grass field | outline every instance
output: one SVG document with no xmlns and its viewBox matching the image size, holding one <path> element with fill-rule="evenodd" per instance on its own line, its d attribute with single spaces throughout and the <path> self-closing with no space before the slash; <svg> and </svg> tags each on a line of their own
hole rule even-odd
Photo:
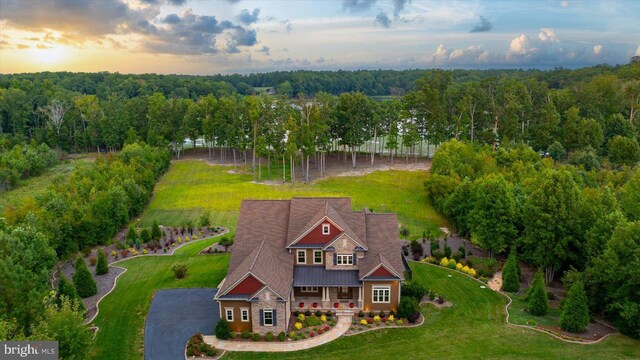
<svg viewBox="0 0 640 360">
<path fill-rule="evenodd" d="M 156 186 L 153 198 L 140 219 L 141 225 L 149 225 L 155 218 L 161 224 L 171 226 L 180 226 L 188 218 L 196 219 L 205 209 L 211 212 L 213 224 L 226 226 L 233 229 L 236 225 L 239 207 L 243 199 L 288 199 L 294 196 L 351 196 L 355 209 L 369 208 L 376 212 L 397 212 L 400 223 L 408 227 L 411 232 L 411 237 L 419 237 L 425 229 L 435 230 L 439 227 L 446 226 L 446 222 L 431 206 L 426 197 L 423 185 L 427 175 L 425 172 L 412 171 L 380 171 L 362 176 L 329 178 L 309 184 L 296 184 L 294 188 L 289 184 L 271 185 L 252 183 L 252 174 L 230 173 L 233 167 L 209 165 L 202 161 L 186 160 L 173 162 L 169 170 L 160 180 Z"/>
<path fill-rule="evenodd" d="M 213 243 L 215 239 L 209 239 L 190 244 L 178 250 L 171 256 L 154 256 L 138 257 L 115 264 L 128 270 L 117 279 L 117 285 L 113 292 L 103 299 L 99 306 L 100 310 L 99 315 L 92 324 L 100 328 L 96 338 L 96 345 L 92 357 L 96 359 L 141 359 L 143 352 L 143 333 L 144 323 L 155 291 L 159 289 L 203 287 L 216 287 L 226 274 L 229 258 L 228 254 L 214 255 L 196 255 L 203 249 Z M 170 269 L 173 264 L 186 264 L 188 268 L 187 277 L 181 280 L 175 280 L 173 273 Z"/>
<path fill-rule="evenodd" d="M 7 206 L 16 206 L 21 204 L 26 197 L 34 198 L 46 190 L 49 185 L 56 181 L 63 181 L 68 178 L 75 168 L 79 166 L 85 166 L 89 160 L 83 159 L 81 160 L 68 160 L 58 164 L 46 170 L 42 175 L 24 180 L 14 189 L 0 193 L 0 212 Z"/>
</svg>

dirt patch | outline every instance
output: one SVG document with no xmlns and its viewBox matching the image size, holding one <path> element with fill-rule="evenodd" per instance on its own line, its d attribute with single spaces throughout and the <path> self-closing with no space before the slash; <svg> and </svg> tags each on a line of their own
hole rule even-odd
<svg viewBox="0 0 640 360">
<path fill-rule="evenodd" d="M 448 301 L 444 301 L 443 303 L 438 303 L 437 299 L 431 300 L 428 296 L 424 296 L 420 303 L 421 304 L 430 304 L 434 306 L 439 309 L 444 308 L 452 307 L 453 305 L 452 303 Z"/>
<path fill-rule="evenodd" d="M 502 279 L 502 273 L 499 271 L 494 274 L 494 275 L 487 283 L 487 284 L 492 290 L 496 291 L 500 291 L 502 287 L 503 280 Z"/>
</svg>

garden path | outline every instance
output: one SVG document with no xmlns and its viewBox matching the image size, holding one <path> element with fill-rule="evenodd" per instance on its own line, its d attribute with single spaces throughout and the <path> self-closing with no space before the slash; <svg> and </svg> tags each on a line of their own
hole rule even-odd
<svg viewBox="0 0 640 360">
<path fill-rule="evenodd" d="M 235 341 L 228 341 L 220 340 L 214 336 L 203 336 L 205 342 L 220 350 L 237 351 L 272 352 L 282 352 L 297 351 L 307 349 L 328 343 L 336 339 L 346 333 L 349 329 L 351 325 L 351 316 L 339 316 L 336 325 L 329 331 L 321 335 L 303 340 L 293 341 L 288 340 L 284 342 L 275 341 L 271 342 Z"/>
</svg>

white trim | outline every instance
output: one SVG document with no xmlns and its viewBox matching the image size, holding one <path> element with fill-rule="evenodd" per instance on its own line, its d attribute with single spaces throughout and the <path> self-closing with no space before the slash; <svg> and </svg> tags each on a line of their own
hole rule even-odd
<svg viewBox="0 0 640 360">
<path fill-rule="evenodd" d="M 355 255 L 351 254 L 336 254 L 336 266 L 352 266 L 354 265 L 353 256 Z M 340 260 L 345 258 L 346 256 L 347 260 L 349 258 L 351 259 L 350 263 L 346 263 L 343 259 L 342 264 Z"/>
<path fill-rule="evenodd" d="M 322 226 L 322 235 L 330 235 L 330 224 L 328 223 L 323 223 Z"/>
<path fill-rule="evenodd" d="M 403 277 L 399 276 L 395 271 L 390 269 L 382 263 L 379 264 L 379 265 L 374 268 L 369 272 L 359 279 L 362 280 L 369 276 L 378 269 L 382 266 L 383 267 L 388 271 L 399 278 L 398 280 L 404 280 Z"/>
<path fill-rule="evenodd" d="M 249 322 L 250 320 L 250 313 L 249 308 L 240 308 L 240 318 L 241 322 Z M 246 310 L 246 320 L 244 320 L 244 313 Z"/>
<path fill-rule="evenodd" d="M 233 322 L 234 320 L 234 308 L 232 307 L 225 307 L 225 319 L 229 322 Z M 231 317 L 229 320 L 229 310 L 231 313 Z"/>
<path fill-rule="evenodd" d="M 306 254 L 306 249 L 302 249 L 304 250 L 297 250 L 296 253 L 296 264 L 305 264 L 307 263 Z M 301 253 L 304 254 L 304 262 L 301 262 L 300 259 L 300 255 Z"/>
<path fill-rule="evenodd" d="M 324 258 L 322 250 L 315 250 L 314 248 L 313 253 L 313 264 L 323 264 L 323 260 Z M 316 262 L 316 253 L 320 252 L 320 262 Z"/>
<path fill-rule="evenodd" d="M 391 287 L 389 286 L 372 286 L 372 303 L 390 303 L 391 293 Z M 377 301 L 375 300 L 375 296 L 376 290 L 380 291 L 381 290 L 386 290 L 388 293 L 386 297 L 389 299 L 386 301 Z M 381 297 L 384 299 L 385 296 Z"/>
<path fill-rule="evenodd" d="M 368 248 L 364 246 L 349 236 L 347 233 L 343 232 L 340 234 L 323 246 L 322 250 L 326 250 L 328 247 L 332 246 L 332 244 L 339 240 L 344 236 L 348 237 L 347 238 L 355 243 L 366 251 L 368 251 Z"/>
<path fill-rule="evenodd" d="M 301 287 L 301 292 L 310 293 L 316 292 L 318 291 L 318 287 L 316 286 L 305 286 Z"/>
<path fill-rule="evenodd" d="M 263 325 L 261 326 L 267 326 L 272 327 L 274 322 L 273 311 L 273 309 L 263 309 Z M 271 315 L 271 324 L 267 324 L 266 321 L 266 314 L 268 311 Z"/>
<path fill-rule="evenodd" d="M 344 233 L 344 229 L 343 229 L 339 226 L 326 215 L 324 215 L 324 217 L 313 225 L 302 234 L 298 237 L 289 245 L 288 244 L 287 249 L 295 244 L 309 233 L 319 225 L 326 220 L 333 224 L 337 228 L 342 232 Z"/>
<path fill-rule="evenodd" d="M 249 301 L 252 300 L 262 292 L 267 289 L 273 292 L 276 296 L 284 301 L 285 297 L 282 296 L 266 285 L 264 285 L 264 286 L 251 296 L 251 297 L 245 300 Z"/>
</svg>

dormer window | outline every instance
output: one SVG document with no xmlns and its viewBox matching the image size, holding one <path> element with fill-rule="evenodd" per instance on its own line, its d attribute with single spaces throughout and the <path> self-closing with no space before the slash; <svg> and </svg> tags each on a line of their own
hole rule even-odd
<svg viewBox="0 0 640 360">
<path fill-rule="evenodd" d="M 325 235 L 329 235 L 330 233 L 330 225 L 328 224 L 322 224 L 322 234 Z"/>
</svg>

